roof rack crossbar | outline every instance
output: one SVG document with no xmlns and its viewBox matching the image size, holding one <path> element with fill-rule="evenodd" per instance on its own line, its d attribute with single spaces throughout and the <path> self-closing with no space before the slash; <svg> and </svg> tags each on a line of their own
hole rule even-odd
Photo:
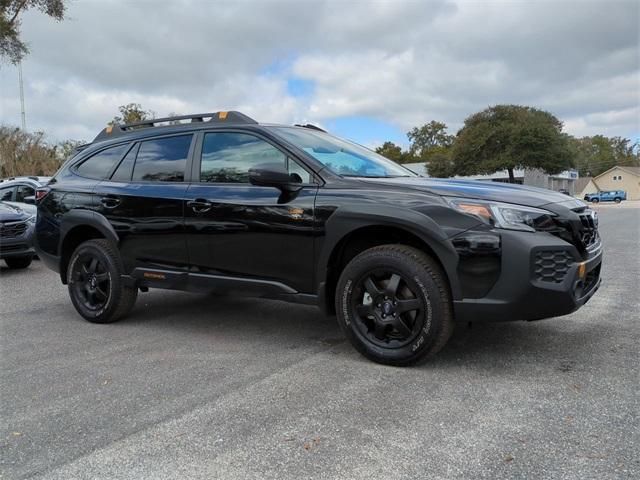
<svg viewBox="0 0 640 480">
<path fill-rule="evenodd" d="M 257 124 L 258 122 L 248 116 L 236 111 L 220 111 L 218 112 L 193 114 L 151 119 L 123 124 L 111 124 L 101 131 L 95 138 L 93 142 L 104 140 L 108 138 L 114 138 L 131 130 L 142 128 L 150 128 L 158 126 L 158 124 L 183 120 L 189 120 L 193 123 L 198 123 L 203 122 L 208 118 L 207 122 L 213 123 L 240 124 Z"/>
<path fill-rule="evenodd" d="M 187 115 L 183 115 L 170 117 L 158 118 L 151 119 L 120 125 L 119 124 L 120 128 L 125 130 L 129 128 L 143 126 L 147 127 L 151 127 L 158 123 L 164 123 L 174 121 L 184 120 L 188 120 L 200 122 L 204 121 L 204 118 L 212 118 L 218 116 L 220 112 L 214 112 L 212 113 L 206 113 Z"/>
</svg>

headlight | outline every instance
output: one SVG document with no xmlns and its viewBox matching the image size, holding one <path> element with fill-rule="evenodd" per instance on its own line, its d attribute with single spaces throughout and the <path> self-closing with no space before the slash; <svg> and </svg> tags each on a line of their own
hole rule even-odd
<svg viewBox="0 0 640 480">
<path fill-rule="evenodd" d="M 36 215 L 32 215 L 26 219 L 26 221 L 32 224 L 35 224 L 36 222 Z"/>
<path fill-rule="evenodd" d="M 465 213 L 473 215 L 490 225 L 499 228 L 532 232 L 536 231 L 553 229 L 555 225 L 553 218 L 557 215 L 549 211 L 537 208 L 511 204 L 470 199 L 449 198 L 448 201 L 453 207 Z"/>
</svg>

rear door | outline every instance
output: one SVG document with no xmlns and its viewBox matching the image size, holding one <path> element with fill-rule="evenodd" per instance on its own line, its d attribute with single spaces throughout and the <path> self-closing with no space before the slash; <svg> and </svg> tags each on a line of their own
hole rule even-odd
<svg viewBox="0 0 640 480">
<path fill-rule="evenodd" d="M 127 272 L 137 267 L 186 270 L 188 266 L 184 224 L 184 202 L 187 185 L 185 178 L 188 160 L 191 156 L 194 135 L 190 133 L 156 137 L 134 143 L 106 181 L 100 183 L 96 189 L 97 210 L 108 219 L 120 238 L 120 249 Z"/>
<path fill-rule="evenodd" d="M 210 274 L 266 279 L 280 282 L 300 292 L 310 293 L 313 278 L 314 206 L 318 185 L 312 172 L 279 146 L 255 132 L 231 131 L 202 132 L 195 154 L 192 174 L 193 180 L 188 190 L 185 211 L 189 256 L 194 270 Z M 303 188 L 294 195 L 285 195 L 277 188 L 249 184 L 248 169 L 257 165 L 279 162 L 292 173 L 299 175 L 303 181 Z"/>
</svg>

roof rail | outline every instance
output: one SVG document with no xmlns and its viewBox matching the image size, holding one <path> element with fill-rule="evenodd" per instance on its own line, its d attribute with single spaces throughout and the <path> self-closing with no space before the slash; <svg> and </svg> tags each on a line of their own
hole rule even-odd
<svg viewBox="0 0 640 480">
<path fill-rule="evenodd" d="M 294 124 L 294 126 L 306 128 L 316 130 L 327 133 L 326 130 L 323 129 L 315 125 L 311 124 Z"/>
<path fill-rule="evenodd" d="M 204 122 L 207 117 L 206 123 L 227 124 L 257 124 L 258 122 L 251 118 L 237 111 L 219 111 L 220 112 L 194 114 L 151 119 L 119 125 L 120 124 L 111 124 L 106 127 L 95 137 L 94 142 L 111 138 L 114 138 L 131 130 L 145 128 L 149 128 L 159 126 L 158 124 L 178 121 L 183 120 L 191 120 L 191 123 L 195 123 Z"/>
</svg>

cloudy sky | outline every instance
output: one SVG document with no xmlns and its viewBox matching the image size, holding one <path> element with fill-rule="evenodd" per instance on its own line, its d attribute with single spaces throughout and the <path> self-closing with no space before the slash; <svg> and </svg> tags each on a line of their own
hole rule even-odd
<svg viewBox="0 0 640 480">
<path fill-rule="evenodd" d="M 22 34 L 33 52 L 23 63 L 28 130 L 44 130 L 52 140 L 75 139 L 91 140 L 117 112 L 117 106 L 134 101 L 162 116 L 171 112 L 188 113 L 237 109 L 261 121 L 289 123 L 312 122 L 372 147 L 388 139 L 406 145 L 405 131 L 433 119 L 446 122 L 454 134 L 468 115 L 496 103 L 526 104 L 549 110 L 564 121 L 566 132 L 578 136 L 600 134 L 640 138 L 640 3 L 636 1 L 513 1 L 509 2 L 397 1 L 217 1 L 139 0 L 133 1 L 71 0 L 65 21 L 58 23 L 34 11 L 23 16 Z M 20 125 L 20 112 L 17 68 L 3 64 L 0 68 L 0 111 L 2 123 Z"/>
</svg>

